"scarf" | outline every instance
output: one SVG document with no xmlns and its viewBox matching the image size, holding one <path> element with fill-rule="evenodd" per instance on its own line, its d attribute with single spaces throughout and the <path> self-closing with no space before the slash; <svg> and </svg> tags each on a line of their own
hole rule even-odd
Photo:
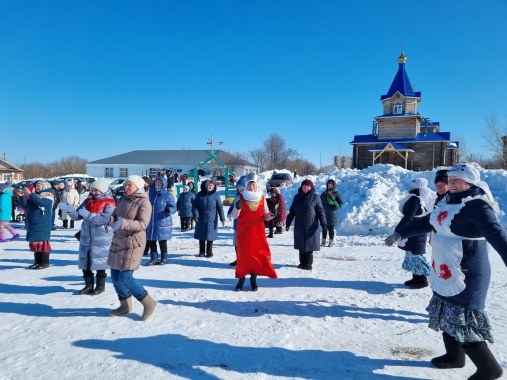
<svg viewBox="0 0 507 380">
<path fill-rule="evenodd" d="M 330 195 L 328 191 L 326 191 L 327 199 L 329 205 L 334 206 L 338 208 L 340 207 L 338 202 L 332 197 Z M 330 192 L 334 194 L 337 193 L 339 192 L 337 190 L 333 190 Z"/>
</svg>

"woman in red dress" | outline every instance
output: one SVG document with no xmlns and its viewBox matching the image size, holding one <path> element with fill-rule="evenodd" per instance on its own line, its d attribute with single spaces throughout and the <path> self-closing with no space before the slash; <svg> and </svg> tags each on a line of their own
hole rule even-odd
<svg viewBox="0 0 507 380">
<path fill-rule="evenodd" d="M 240 279 L 236 287 L 236 291 L 241 291 L 247 274 L 251 274 L 250 281 L 252 291 L 257 291 L 258 287 L 256 281 L 258 275 L 265 276 L 272 278 L 278 278 L 271 262 L 271 255 L 265 232 L 264 221 L 272 219 L 274 215 L 269 212 L 267 205 L 261 190 L 259 188 L 257 175 L 251 173 L 246 176 L 247 185 L 242 194 L 236 203 L 232 213 L 233 218 L 238 219 L 237 232 L 237 264 L 235 277 Z"/>
</svg>

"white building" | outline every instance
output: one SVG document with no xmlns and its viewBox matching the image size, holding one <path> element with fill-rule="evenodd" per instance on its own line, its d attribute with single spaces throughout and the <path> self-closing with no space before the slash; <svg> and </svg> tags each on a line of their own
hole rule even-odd
<svg viewBox="0 0 507 380">
<path fill-rule="evenodd" d="M 182 174 L 186 174 L 198 167 L 211 156 L 204 150 L 137 150 L 134 151 L 98 160 L 87 163 L 87 174 L 94 177 L 109 177 L 113 178 L 122 177 L 126 177 L 129 175 L 146 175 L 153 174 L 155 175 L 164 170 L 169 170 Z M 227 162 L 230 156 L 217 150 L 215 153 L 220 160 L 224 159 L 224 163 L 233 170 L 237 176 L 245 175 L 251 172 L 257 172 L 255 165 L 243 160 L 238 165 L 238 162 Z M 220 166 L 215 162 L 213 165 L 209 162 L 200 168 L 203 170 L 200 174 L 211 174 L 212 169 L 216 172 L 224 173 Z"/>
</svg>

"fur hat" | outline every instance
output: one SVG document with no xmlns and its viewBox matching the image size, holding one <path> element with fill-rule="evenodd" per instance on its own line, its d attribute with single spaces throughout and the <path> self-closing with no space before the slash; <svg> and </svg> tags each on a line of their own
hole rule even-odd
<svg viewBox="0 0 507 380">
<path fill-rule="evenodd" d="M 314 188 L 314 184 L 313 183 L 310 179 L 306 179 L 302 181 L 301 186 L 301 187 L 307 185 L 311 187 L 312 188 Z"/>
<path fill-rule="evenodd" d="M 138 190 L 143 190 L 145 185 L 143 184 L 145 183 L 143 178 L 137 175 L 129 175 L 125 180 L 126 183 L 127 181 L 131 182 L 136 186 Z"/>
<path fill-rule="evenodd" d="M 102 193 L 104 193 L 103 194 L 107 192 L 109 188 L 109 183 L 104 179 L 100 179 L 93 182 L 90 187 L 90 191 L 92 189 L 96 189 Z"/>
<path fill-rule="evenodd" d="M 435 184 L 439 182 L 441 182 L 447 184 L 448 184 L 448 174 L 449 170 L 445 169 L 444 169 L 436 171 L 436 175 L 434 181 Z"/>
</svg>

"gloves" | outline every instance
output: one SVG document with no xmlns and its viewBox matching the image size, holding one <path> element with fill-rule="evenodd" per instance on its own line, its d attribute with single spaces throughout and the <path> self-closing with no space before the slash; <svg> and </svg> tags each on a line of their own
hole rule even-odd
<svg viewBox="0 0 507 380">
<path fill-rule="evenodd" d="M 394 233 L 385 239 L 385 244 L 388 246 L 392 246 L 399 241 L 402 240 L 401 236 L 397 233 L 396 232 Z"/>
<path fill-rule="evenodd" d="M 111 225 L 111 228 L 114 230 L 116 230 L 120 228 L 123 222 L 123 218 L 119 217 L 118 217 L 116 221 Z"/>
<path fill-rule="evenodd" d="M 271 217 L 274 218 L 277 214 L 277 210 L 276 208 L 270 211 L 270 213 Z"/>
<path fill-rule="evenodd" d="M 62 203 L 58 203 L 57 207 L 61 210 L 67 212 L 74 212 L 75 210 L 70 204 Z"/>
<path fill-rule="evenodd" d="M 223 226 L 225 226 L 225 220 L 221 220 L 222 227 Z"/>
<path fill-rule="evenodd" d="M 83 219 L 87 220 L 89 217 L 91 213 L 83 207 L 78 210 L 78 214 L 83 217 Z"/>
<path fill-rule="evenodd" d="M 237 210 L 241 210 L 242 206 L 242 202 L 240 198 L 237 202 L 236 201 L 235 207 Z"/>
<path fill-rule="evenodd" d="M 285 229 L 287 230 L 285 231 L 289 231 L 290 230 L 290 226 L 288 224 Z"/>
</svg>

